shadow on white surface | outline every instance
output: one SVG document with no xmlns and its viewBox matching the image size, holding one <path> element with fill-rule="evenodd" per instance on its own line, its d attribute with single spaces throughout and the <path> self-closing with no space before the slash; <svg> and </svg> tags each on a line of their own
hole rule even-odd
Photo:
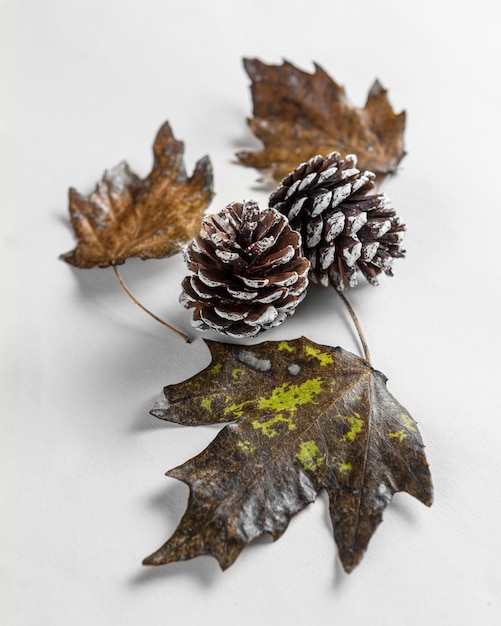
<svg viewBox="0 0 501 626">
<path fill-rule="evenodd" d="M 101 268 L 97 267 L 86 269 L 81 269 L 68 265 L 74 276 L 81 298 L 87 301 L 99 298 L 114 299 L 121 295 L 127 299 L 126 295 L 122 290 L 113 272 L 111 267 Z M 143 261 L 129 258 L 125 263 L 117 267 L 128 283 L 139 285 L 144 289 L 152 283 L 161 283 L 167 271 L 163 260 L 155 260 Z M 121 303 L 117 299 L 117 306 Z"/>
<path fill-rule="evenodd" d="M 213 557 L 198 557 L 188 561 L 173 563 L 162 566 L 144 566 L 130 579 L 129 584 L 134 587 L 146 584 L 153 580 L 166 580 L 185 577 L 192 579 L 199 585 L 203 587 L 212 586 L 217 580 L 222 571 Z M 170 538 L 180 521 L 187 506 L 188 494 L 188 488 L 183 482 L 174 480 L 164 489 L 152 497 L 149 502 L 150 507 L 161 516 L 165 523 L 166 531 L 163 539 L 160 539 L 159 545 L 152 547 L 150 553 L 157 549 Z M 144 554 L 143 558 L 149 555 Z"/>
<path fill-rule="evenodd" d="M 214 557 L 202 556 L 189 561 L 174 563 L 162 566 L 143 566 L 142 570 L 130 580 L 130 585 L 136 587 L 146 585 L 156 580 L 161 580 L 165 582 L 174 579 L 190 579 L 200 587 L 209 588 L 217 584 L 221 571 Z"/>
</svg>

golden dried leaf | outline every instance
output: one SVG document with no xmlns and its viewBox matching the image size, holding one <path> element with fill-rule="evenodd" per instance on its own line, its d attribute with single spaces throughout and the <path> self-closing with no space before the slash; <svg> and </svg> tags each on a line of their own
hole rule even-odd
<svg viewBox="0 0 501 626">
<path fill-rule="evenodd" d="M 405 127 L 405 111 L 396 115 L 389 102 L 386 92 L 377 79 L 371 88 L 364 108 L 353 107 L 346 98 L 344 87 L 337 84 L 317 63 L 313 74 L 303 71 L 286 61 L 281 65 L 268 65 L 256 59 L 244 59 L 244 66 L 252 81 L 253 115 L 248 121 L 251 130 L 264 144 L 263 150 L 255 152 L 242 151 L 237 154 L 239 161 L 245 165 L 269 171 L 271 178 L 278 182 L 301 162 L 306 161 L 316 154 L 325 155 L 335 150 L 343 154 L 356 153 L 360 169 L 367 169 L 379 174 L 393 173 L 404 155 L 403 135 Z"/>
<path fill-rule="evenodd" d="M 78 241 L 77 248 L 61 256 L 63 260 L 80 268 L 103 267 L 122 264 L 127 258 L 136 256 L 145 259 L 165 257 L 178 252 L 184 243 L 190 239 L 198 232 L 203 213 L 213 196 L 213 177 L 210 159 L 206 156 L 197 162 L 192 177 L 187 176 L 183 161 L 184 144 L 175 138 L 167 121 L 159 130 L 153 146 L 154 161 L 151 173 L 144 179 L 139 178 L 124 161 L 104 174 L 91 195 L 85 197 L 72 188 L 69 192 L 69 207 L 72 226 Z"/>
</svg>

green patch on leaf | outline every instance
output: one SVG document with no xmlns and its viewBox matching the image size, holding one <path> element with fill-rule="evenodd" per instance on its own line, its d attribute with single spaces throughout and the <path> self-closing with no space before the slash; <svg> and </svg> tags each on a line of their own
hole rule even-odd
<svg viewBox="0 0 501 626">
<path fill-rule="evenodd" d="M 361 432 L 364 426 L 364 422 L 361 418 L 359 413 L 355 412 L 353 416 L 345 416 L 344 418 L 351 428 L 347 433 L 343 435 L 342 441 L 354 441 L 359 433 Z"/>
<path fill-rule="evenodd" d="M 401 413 L 401 419 L 403 424 L 406 429 L 412 432 L 417 432 L 417 429 L 416 424 L 412 418 L 407 414 L 405 413 Z"/>
<path fill-rule="evenodd" d="M 212 397 L 208 397 L 210 398 L 205 398 L 200 402 L 200 406 L 205 409 L 209 411 L 211 410 L 213 399 Z"/>
<path fill-rule="evenodd" d="M 258 409 L 277 411 L 277 412 L 286 411 L 294 412 L 300 406 L 313 402 L 313 398 L 322 392 L 322 384 L 324 381 L 319 377 L 315 377 L 297 385 L 286 382 L 274 389 L 269 397 L 264 397 L 259 399 L 258 404 Z"/>
<path fill-rule="evenodd" d="M 305 346 L 305 352 L 308 356 L 312 356 L 316 358 L 319 362 L 321 366 L 326 366 L 334 363 L 332 355 L 326 352 L 321 351 L 319 348 L 315 348 L 311 346 Z"/>
<path fill-rule="evenodd" d="M 252 446 L 250 441 L 245 440 L 247 441 L 241 441 L 237 442 L 237 447 L 247 454 L 251 454 L 255 452 L 256 450 L 256 446 Z"/>
<path fill-rule="evenodd" d="M 234 403 L 224 409 L 224 414 L 228 416 L 231 414 L 231 419 L 235 419 L 239 418 L 243 415 L 244 411 L 244 407 L 252 403 L 251 401 L 246 401 L 239 403 Z"/>
<path fill-rule="evenodd" d="M 300 444 L 299 452 L 295 456 L 300 462 L 305 470 L 315 471 L 322 463 L 325 457 L 318 457 L 319 449 L 314 440 L 310 440 Z"/>
<path fill-rule="evenodd" d="M 262 422 L 255 420 L 252 423 L 253 428 L 257 430 L 261 430 L 264 435 L 270 438 L 275 437 L 279 432 L 273 427 L 280 423 L 285 423 L 288 427 L 288 431 L 296 430 L 296 425 L 293 421 L 291 417 L 285 418 L 281 413 L 275 417 L 269 420 Z"/>
<path fill-rule="evenodd" d="M 398 439 L 401 443 L 407 436 L 407 434 L 402 430 L 397 430 L 399 431 L 392 432 L 388 434 L 388 437 L 394 439 Z"/>
<path fill-rule="evenodd" d="M 336 464 L 338 469 L 341 473 L 350 471 L 352 470 L 352 466 L 351 463 L 341 462 L 337 462 Z"/>
</svg>

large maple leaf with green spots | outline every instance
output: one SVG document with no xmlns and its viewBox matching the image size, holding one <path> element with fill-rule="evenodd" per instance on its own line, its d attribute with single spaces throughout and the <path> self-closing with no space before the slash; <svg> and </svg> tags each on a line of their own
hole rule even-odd
<svg viewBox="0 0 501 626">
<path fill-rule="evenodd" d="M 292 516 L 314 500 L 320 489 L 325 488 L 328 493 L 335 540 L 344 569 L 349 572 L 359 563 L 375 530 L 381 521 L 383 511 L 395 492 L 406 491 L 427 505 L 432 503 L 432 483 L 421 437 L 416 424 L 407 411 L 386 389 L 386 377 L 361 358 L 342 349 L 322 346 L 303 338 L 292 341 L 266 342 L 249 347 L 207 341 L 212 357 L 210 366 L 184 383 L 167 386 L 151 412 L 159 418 L 185 425 L 196 425 L 229 422 L 203 452 L 167 474 L 186 483 L 190 489 L 188 508 L 173 536 L 157 551 L 143 562 L 150 566 L 189 559 L 199 555 L 213 555 L 224 570 L 232 564 L 246 544 L 262 534 L 269 534 L 276 540 L 285 531 Z"/>
</svg>

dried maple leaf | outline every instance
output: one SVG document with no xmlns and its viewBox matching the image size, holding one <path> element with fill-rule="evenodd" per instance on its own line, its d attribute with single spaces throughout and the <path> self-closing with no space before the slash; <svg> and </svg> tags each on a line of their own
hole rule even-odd
<svg viewBox="0 0 501 626">
<path fill-rule="evenodd" d="M 268 65 L 256 59 L 244 59 L 244 66 L 252 82 L 251 87 L 254 117 L 248 120 L 249 127 L 263 143 L 265 148 L 257 152 L 242 151 L 236 155 L 242 164 L 260 169 L 269 170 L 272 178 L 278 182 L 301 162 L 305 162 L 316 154 L 325 155 L 335 150 L 342 154 L 353 153 L 357 155 L 360 168 L 383 174 L 394 172 L 404 155 L 403 136 L 405 125 L 405 111 L 395 115 L 389 102 L 386 91 L 376 79 L 371 88 L 364 108 L 354 108 L 347 99 L 344 88 L 336 83 L 321 67 L 315 64 L 315 72 L 311 74 L 303 71 L 286 61 L 281 65 Z"/>
<path fill-rule="evenodd" d="M 203 212 L 211 200 L 213 179 L 211 162 L 207 156 L 197 162 L 193 175 L 188 178 L 183 163 L 184 144 L 174 138 L 169 124 L 165 123 L 159 130 L 153 146 L 154 162 L 151 173 L 144 179 L 139 178 L 124 161 L 106 173 L 90 196 L 82 196 L 73 187 L 69 192 L 69 207 L 72 227 L 78 240 L 77 248 L 61 256 L 65 261 L 80 268 L 103 267 L 122 264 L 127 258 L 136 256 L 145 259 L 164 257 L 178 252 L 184 243 L 198 232 Z"/>
<path fill-rule="evenodd" d="M 262 534 L 269 534 L 276 540 L 285 531 L 292 516 L 314 500 L 319 490 L 325 488 L 328 492 L 335 539 L 343 566 L 348 573 L 358 564 L 374 531 L 382 519 L 382 512 L 396 491 L 406 491 L 428 505 L 432 503 L 432 485 L 421 438 L 414 420 L 386 389 L 386 378 L 362 359 L 340 348 L 321 346 L 303 338 L 294 341 L 266 342 L 250 347 L 208 342 L 212 357 L 209 367 L 189 380 L 166 388 L 151 413 L 160 418 L 185 425 L 211 424 L 231 421 L 203 452 L 167 474 L 186 483 L 190 489 L 188 508 L 176 531 L 167 543 L 143 562 L 148 565 L 159 565 L 205 555 L 215 556 L 224 570 L 232 564 L 246 544 Z"/>
</svg>

